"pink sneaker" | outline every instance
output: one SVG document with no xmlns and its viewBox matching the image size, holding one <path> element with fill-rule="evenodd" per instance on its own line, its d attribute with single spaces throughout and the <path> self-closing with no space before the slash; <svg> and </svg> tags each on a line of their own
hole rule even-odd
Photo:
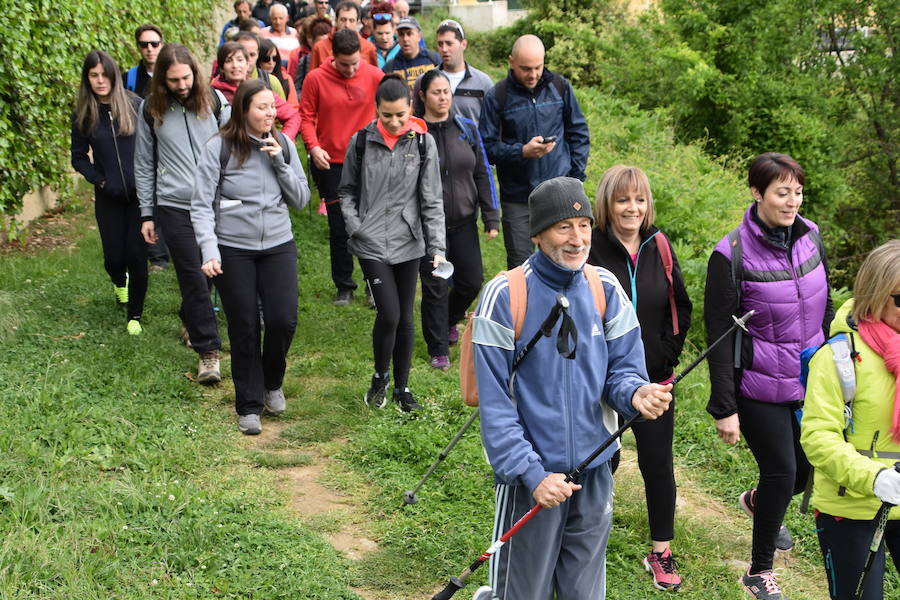
<svg viewBox="0 0 900 600">
<path fill-rule="evenodd" d="M 643 564 L 646 570 L 652 574 L 654 586 L 658 589 L 668 591 L 677 591 L 680 587 L 681 583 L 681 579 L 677 572 L 677 564 L 675 558 L 668 547 L 663 553 L 650 552 L 647 557 L 643 560 Z"/>
</svg>

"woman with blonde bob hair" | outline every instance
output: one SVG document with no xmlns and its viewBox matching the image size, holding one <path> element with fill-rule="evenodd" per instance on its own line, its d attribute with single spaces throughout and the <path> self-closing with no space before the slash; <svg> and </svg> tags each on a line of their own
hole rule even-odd
<svg viewBox="0 0 900 600">
<path fill-rule="evenodd" d="M 819 349 L 811 360 L 801 433 L 801 442 L 811 464 L 815 467 L 811 504 L 816 510 L 816 529 L 825 564 L 831 599 L 854 599 L 875 527 L 873 517 L 884 502 L 893 505 L 884 537 L 865 582 L 862 598 L 866 600 L 882 599 L 886 544 L 896 567 L 900 567 L 900 504 L 900 474 L 893 467 L 900 458 L 900 272 L 900 240 L 895 239 L 873 250 L 865 260 L 855 279 L 854 296 L 838 310 L 829 330 L 833 337 Z"/>
<path fill-rule="evenodd" d="M 667 238 L 653 225 L 655 214 L 649 181 L 645 173 L 637 167 L 616 164 L 605 172 L 598 187 L 594 205 L 595 228 L 588 262 L 606 268 L 616 276 L 634 306 L 640 323 L 649 380 L 662 384 L 671 383 L 691 320 L 692 308 L 677 261 Z M 672 406 L 660 419 L 634 424 L 633 429 L 637 444 L 638 463 L 644 480 L 652 547 L 643 563 L 652 576 L 656 588 L 676 591 L 682 583 L 669 545 L 674 536 L 674 519 L 676 494 L 672 453 L 674 422 L 674 399 Z"/>
</svg>

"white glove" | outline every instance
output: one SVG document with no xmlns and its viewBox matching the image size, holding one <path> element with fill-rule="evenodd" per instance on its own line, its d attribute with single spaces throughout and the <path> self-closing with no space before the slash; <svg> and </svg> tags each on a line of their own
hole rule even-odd
<svg viewBox="0 0 900 600">
<path fill-rule="evenodd" d="M 900 505 L 900 473 L 892 468 L 888 468 L 880 472 L 875 478 L 873 489 L 875 495 L 884 502 L 894 505 Z"/>
</svg>

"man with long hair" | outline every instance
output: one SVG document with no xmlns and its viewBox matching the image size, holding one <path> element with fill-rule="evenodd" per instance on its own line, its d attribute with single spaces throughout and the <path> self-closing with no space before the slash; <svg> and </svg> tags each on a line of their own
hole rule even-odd
<svg viewBox="0 0 900 600">
<path fill-rule="evenodd" d="M 230 108 L 222 96 L 205 85 L 196 60 L 186 48 L 179 44 L 167 44 L 159 54 L 149 96 L 143 101 L 137 121 L 137 136 L 135 154 L 135 179 L 142 220 L 141 232 L 147 244 L 156 241 L 155 225 L 157 220 L 166 232 L 168 246 L 175 267 L 182 298 L 180 310 L 183 340 L 200 355 L 197 377 L 199 383 L 212 384 L 221 380 L 219 361 L 220 338 L 210 299 L 210 284 L 201 271 L 201 257 L 190 218 L 190 204 L 194 183 L 194 176 L 203 146 L 209 138 L 216 134 L 220 125 L 228 120 Z"/>
</svg>

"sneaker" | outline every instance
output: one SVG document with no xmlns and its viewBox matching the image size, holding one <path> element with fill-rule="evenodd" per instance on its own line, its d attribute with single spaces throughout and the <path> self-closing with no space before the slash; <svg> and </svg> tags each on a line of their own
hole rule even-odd
<svg viewBox="0 0 900 600">
<path fill-rule="evenodd" d="M 114 286 L 114 291 L 116 299 L 117 304 L 124 305 L 128 303 L 128 287 L 122 287 Z"/>
<path fill-rule="evenodd" d="M 135 319 L 130 319 L 127 324 L 127 331 L 129 335 L 140 335 L 142 332 L 142 327 L 139 321 Z"/>
<path fill-rule="evenodd" d="M 450 365 L 450 361 L 449 356 L 445 355 L 439 355 L 431 357 L 430 364 L 432 368 L 441 370 L 445 372 L 449 370 Z"/>
<path fill-rule="evenodd" d="M 402 391 L 395 390 L 393 394 L 394 401 L 398 403 L 403 412 L 412 412 L 423 408 L 413 397 L 408 388 Z"/>
<path fill-rule="evenodd" d="M 748 572 L 741 577 L 740 582 L 747 593 L 752 597 L 758 600 L 788 600 L 788 597 L 781 591 L 776 579 L 776 573 L 772 570 L 765 570 L 757 574 L 750 574 L 748 568 Z"/>
<path fill-rule="evenodd" d="M 473 595 L 472 600 L 493 600 L 493 592 L 491 587 L 485 585 L 478 588 Z"/>
<path fill-rule="evenodd" d="M 181 340 L 187 348 L 192 348 L 192 344 L 190 339 L 189 334 L 184 323 L 182 322 L 180 327 L 179 336 Z"/>
<path fill-rule="evenodd" d="M 454 325 L 449 327 L 448 334 L 448 339 L 449 345 L 456 345 L 459 340 L 459 332 L 456 325 Z"/>
<path fill-rule="evenodd" d="M 370 387 L 364 397 L 364 403 L 368 406 L 374 408 L 384 408 L 387 402 L 386 395 L 386 388 L 389 381 L 389 377 L 380 377 L 377 375 L 373 375 Z"/>
<path fill-rule="evenodd" d="M 338 290 L 332 303 L 336 306 L 345 306 L 349 305 L 352 299 L 353 295 L 353 291 L 348 289 L 346 290 Z"/>
<path fill-rule="evenodd" d="M 247 435 L 258 435 L 262 432 L 260 417 L 258 414 L 250 414 L 246 415 L 238 415 L 238 428 L 241 433 Z"/>
<path fill-rule="evenodd" d="M 681 579 L 677 572 L 677 563 L 670 549 L 668 548 L 662 553 L 650 552 L 647 557 L 643 559 L 643 564 L 646 570 L 652 575 L 654 586 L 658 589 L 676 591 L 680 588 L 681 583 Z"/>
<path fill-rule="evenodd" d="M 198 367 L 197 382 L 203 384 L 213 384 L 221 381 L 219 354 L 218 350 L 212 350 L 201 354 Z"/>
<path fill-rule="evenodd" d="M 791 534 L 786 526 L 782 524 L 779 529 L 775 542 L 776 549 L 782 551 L 788 551 L 792 549 L 794 544 Z M 756 488 L 741 493 L 739 497 L 739 504 L 747 515 L 753 518 L 755 507 L 755 500 Z"/>
<path fill-rule="evenodd" d="M 286 410 L 286 400 L 282 390 L 280 388 L 275 390 L 268 390 L 265 392 L 264 409 L 269 413 L 273 415 L 280 415 Z"/>
<path fill-rule="evenodd" d="M 157 262 L 151 262 L 149 269 L 149 272 L 159 272 L 163 271 L 167 269 L 169 263 L 166 261 L 159 261 Z"/>
</svg>

